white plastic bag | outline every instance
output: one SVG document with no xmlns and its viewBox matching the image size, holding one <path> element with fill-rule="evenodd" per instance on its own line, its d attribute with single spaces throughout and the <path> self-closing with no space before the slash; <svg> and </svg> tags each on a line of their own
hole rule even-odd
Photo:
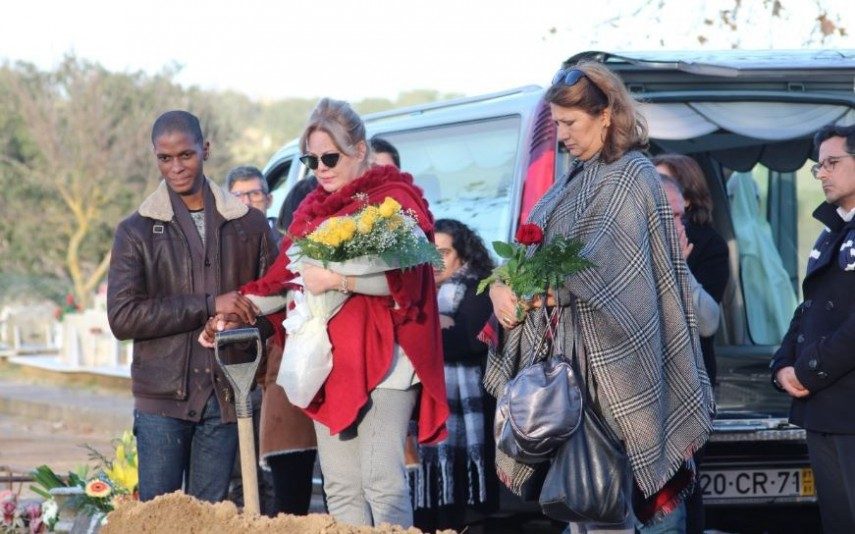
<svg viewBox="0 0 855 534">
<path fill-rule="evenodd" d="M 288 312 L 288 318 L 282 322 L 288 335 L 285 345 L 282 360 L 276 382 L 283 387 L 291 403 L 301 408 L 307 407 L 320 389 L 331 371 L 333 365 L 330 340 L 327 331 L 327 322 L 341 307 L 348 295 L 333 291 L 329 291 L 319 295 L 296 291 L 294 295 L 294 308 Z M 298 278 L 293 281 L 299 284 L 302 279 Z"/>
<path fill-rule="evenodd" d="M 276 382 L 283 387 L 291 403 L 301 408 L 307 407 L 325 382 L 333 366 L 331 347 L 326 324 L 342 307 L 349 295 L 333 290 L 317 295 L 304 291 L 295 291 L 294 304 L 283 324 L 288 335 L 285 344 L 282 361 Z M 364 256 L 342 262 L 329 262 L 325 265 L 319 261 L 300 256 L 299 246 L 293 245 L 286 253 L 292 259 L 288 269 L 296 273 L 302 272 L 304 264 L 321 266 L 343 275 L 356 276 L 379 273 L 396 268 L 375 256 Z M 302 277 L 298 277 L 291 282 L 303 286 Z"/>
</svg>

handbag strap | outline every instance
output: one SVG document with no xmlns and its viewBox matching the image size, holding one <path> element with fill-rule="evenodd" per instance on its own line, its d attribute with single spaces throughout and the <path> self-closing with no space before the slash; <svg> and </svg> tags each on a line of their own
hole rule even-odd
<svg viewBox="0 0 855 534">
<path fill-rule="evenodd" d="M 532 365 L 536 362 L 547 339 L 551 340 L 550 348 L 547 351 L 548 354 L 554 353 L 555 340 L 557 339 L 557 331 L 556 322 L 560 322 L 561 314 L 561 307 L 556 305 L 550 313 L 546 305 L 548 293 L 544 293 L 540 308 L 543 319 L 546 321 L 546 330 L 544 334 L 538 341 L 529 359 L 528 366 Z"/>
</svg>

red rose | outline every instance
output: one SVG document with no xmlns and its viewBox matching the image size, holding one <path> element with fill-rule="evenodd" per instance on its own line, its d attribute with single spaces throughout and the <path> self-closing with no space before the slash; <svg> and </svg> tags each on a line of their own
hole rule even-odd
<svg viewBox="0 0 855 534">
<path fill-rule="evenodd" d="M 523 245 L 533 245 L 542 243 L 543 237 L 543 231 L 538 225 L 528 223 L 520 226 L 517 231 L 515 238 L 517 242 Z"/>
</svg>

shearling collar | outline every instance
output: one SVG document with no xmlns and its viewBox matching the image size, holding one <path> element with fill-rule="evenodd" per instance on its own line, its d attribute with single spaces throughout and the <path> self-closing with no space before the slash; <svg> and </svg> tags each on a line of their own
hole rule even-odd
<svg viewBox="0 0 855 534">
<path fill-rule="evenodd" d="M 161 181 L 157 189 L 143 201 L 138 210 L 140 215 L 165 222 L 171 221 L 174 215 L 165 179 Z M 207 183 L 214 197 L 216 209 L 225 220 L 232 220 L 242 217 L 247 213 L 249 208 L 218 185 L 206 177 Z"/>
</svg>

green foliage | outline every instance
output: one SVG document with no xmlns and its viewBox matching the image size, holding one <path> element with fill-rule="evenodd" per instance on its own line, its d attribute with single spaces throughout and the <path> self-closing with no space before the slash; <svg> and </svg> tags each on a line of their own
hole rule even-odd
<svg viewBox="0 0 855 534">
<path fill-rule="evenodd" d="M 527 247 L 519 244 L 510 244 L 498 241 L 493 243 L 494 249 L 498 255 L 509 260 L 505 264 L 494 269 L 490 276 L 480 281 L 476 292 L 481 293 L 492 283 L 497 281 L 509 286 L 518 297 L 525 299 L 544 294 L 551 288 L 556 288 L 564 285 L 566 277 L 594 265 L 580 254 L 584 243 L 559 236 L 546 245 L 541 245 L 533 255 L 526 257 Z"/>
<path fill-rule="evenodd" d="M 32 471 L 31 475 L 36 483 L 36 485 L 30 485 L 30 489 L 37 494 L 46 499 L 51 499 L 49 492 L 52 489 L 59 487 L 65 487 L 69 486 L 47 465 L 41 465 Z"/>
</svg>

